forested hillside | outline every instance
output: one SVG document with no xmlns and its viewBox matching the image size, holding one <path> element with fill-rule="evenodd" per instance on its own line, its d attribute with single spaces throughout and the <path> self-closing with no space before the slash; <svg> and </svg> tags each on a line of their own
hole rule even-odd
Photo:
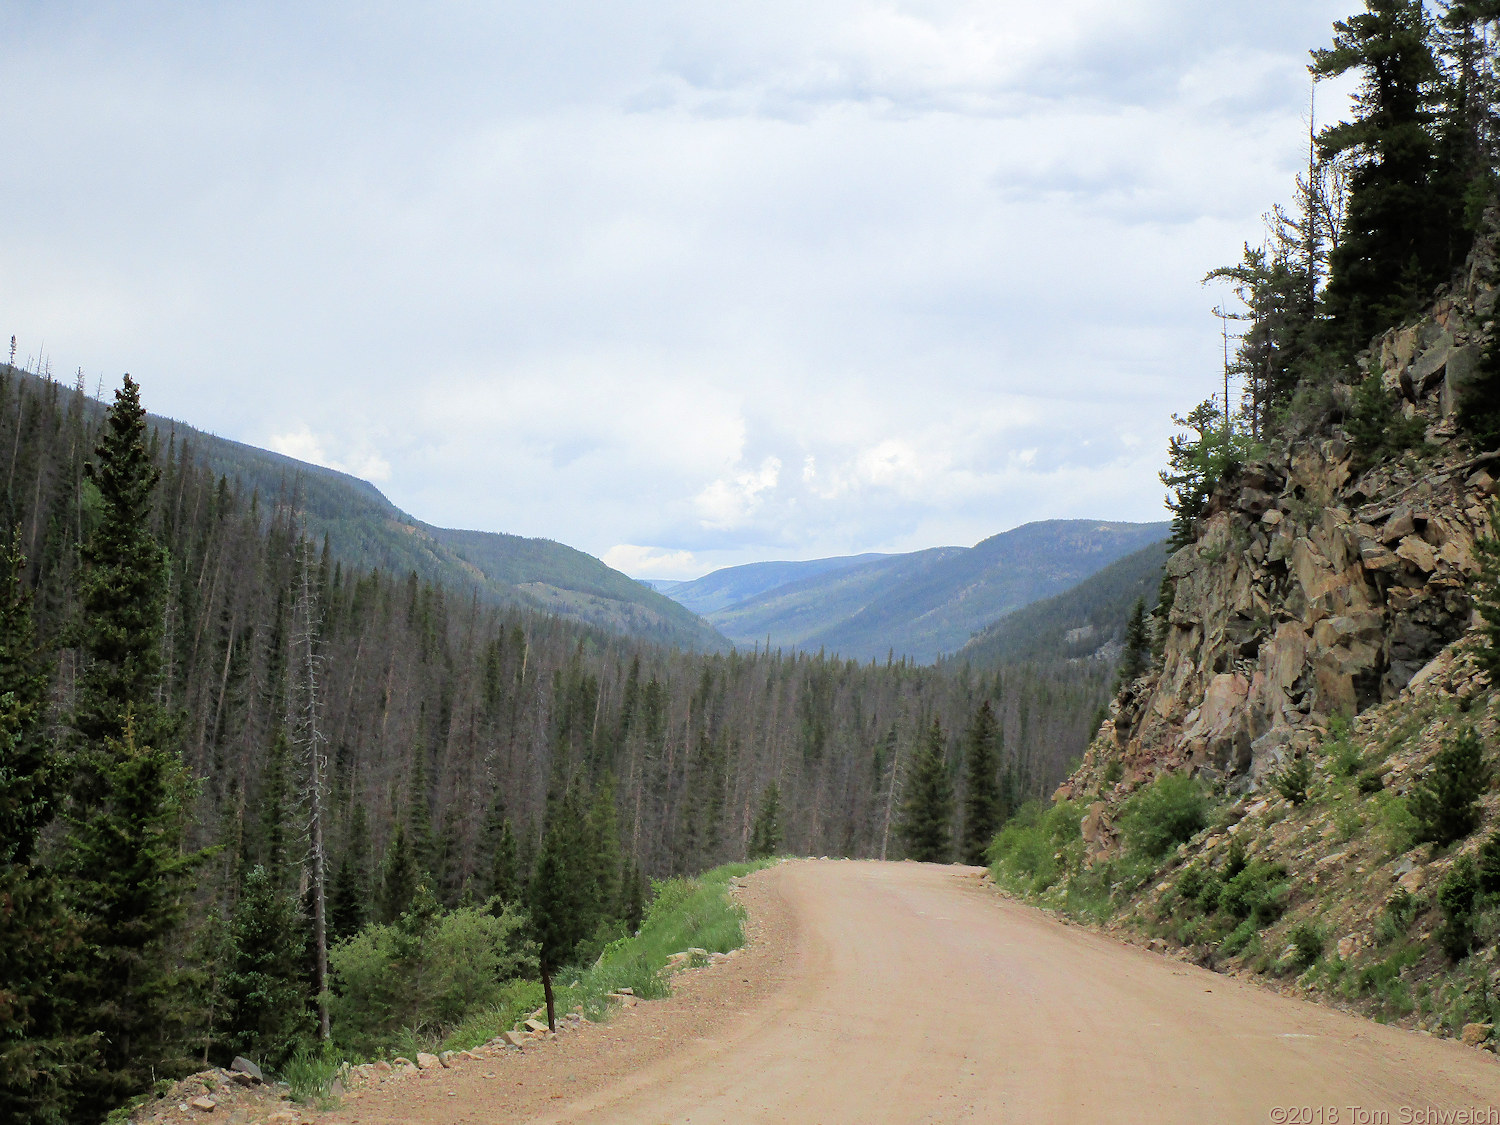
<svg viewBox="0 0 1500 1125">
<path fill-rule="evenodd" d="M 1132 608 L 1139 601 L 1154 606 L 1167 557 L 1165 539 L 1118 560 L 1064 592 L 1009 613 L 975 635 L 952 659 L 986 664 L 1095 658 L 1111 661 L 1118 656 Z"/>
<path fill-rule="evenodd" d="M 149 421 L 157 440 L 176 456 L 179 449 L 216 477 L 223 476 L 243 496 L 280 497 L 295 507 L 300 525 L 313 539 L 329 540 L 334 560 L 348 566 L 394 574 L 416 573 L 420 579 L 443 585 L 456 595 L 477 594 L 482 602 L 538 609 L 665 645 L 706 650 L 727 650 L 728 641 L 692 612 L 576 549 L 554 541 L 497 533 L 436 528 L 398 509 L 374 485 L 350 475 L 201 431 L 180 421 L 150 415 Z M 95 423 L 104 406 L 85 396 L 81 409 Z M 24 372 L 15 373 L 21 380 L 37 378 Z"/>
<path fill-rule="evenodd" d="M 811 569 L 814 563 L 782 585 L 757 590 L 735 603 L 701 612 L 736 644 L 819 650 L 864 660 L 904 655 L 926 664 L 959 650 L 974 633 L 1017 608 L 1067 589 L 1115 560 L 1165 536 L 1166 524 L 1111 523 L 1092 520 L 1058 520 L 1033 523 L 992 536 L 970 548 L 942 547 L 830 568 Z M 689 598 L 719 576 L 711 575 L 684 588 L 667 590 L 669 596 Z"/>
<path fill-rule="evenodd" d="M 292 495 L 247 491 L 200 459 L 195 445 L 149 429 L 128 379 L 107 419 L 80 390 L 0 369 L 0 444 L 6 451 L 5 525 L 20 566 L 4 602 L 0 650 L 19 709 L 4 712 L 0 804 L 16 841 L 0 873 L 22 911 L 0 915 L 7 979 L 20 982 L 21 1000 L 0 1014 L 0 1094 L 11 1118 L 86 1120 L 196 1055 L 223 1059 L 238 1050 L 277 1064 L 327 1016 L 312 1006 L 329 948 L 337 1041 L 370 1010 L 350 999 L 349 939 L 383 925 L 444 926 L 445 912 L 488 901 L 503 934 L 534 933 L 555 968 L 584 943 L 639 918 L 645 878 L 693 870 L 758 849 L 893 857 L 987 834 L 1022 797 L 1049 791 L 1084 744 L 1109 672 L 1090 665 L 941 672 L 902 661 L 861 663 L 800 655 L 695 653 L 663 647 L 401 574 L 345 566 L 331 537 L 314 540 Z M 250 973 L 280 973 L 279 1018 L 244 993 Z M 557 932 L 541 924 L 559 917 L 584 928 Z M 944 798 L 913 812 L 914 792 Z M 916 815 L 939 833 L 912 836 Z"/>
</svg>

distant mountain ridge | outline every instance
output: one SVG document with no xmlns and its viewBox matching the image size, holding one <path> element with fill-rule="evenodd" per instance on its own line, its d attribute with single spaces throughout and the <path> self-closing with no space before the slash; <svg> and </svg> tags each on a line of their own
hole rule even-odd
<svg viewBox="0 0 1500 1125">
<path fill-rule="evenodd" d="M 378 569 L 398 576 L 412 573 L 461 594 L 473 593 L 485 602 L 516 605 L 558 615 L 653 642 L 687 649 L 721 651 L 731 648 L 729 641 L 693 612 L 583 552 L 555 541 L 497 533 L 437 528 L 400 511 L 375 485 L 354 476 L 205 432 L 183 422 L 156 415 L 148 415 L 157 442 L 190 449 L 197 460 L 248 494 L 257 493 L 263 503 L 293 502 L 313 538 L 328 537 L 332 556 L 346 565 Z M 105 405 L 87 398 L 84 409 L 98 414 Z M 46 383 L 34 375 L 16 371 L 17 377 Z M 55 382 L 56 393 L 67 393 Z"/>
<path fill-rule="evenodd" d="M 652 582 L 653 587 L 701 615 L 718 611 L 799 580 L 890 557 L 879 553 L 786 562 L 775 561 L 746 564 L 717 570 L 699 579 L 682 582 Z"/>
<path fill-rule="evenodd" d="M 925 664 L 958 651 L 978 632 L 1010 612 L 1070 588 L 1120 558 L 1166 539 L 1168 524 L 1055 519 L 1033 523 L 988 538 L 973 547 L 943 547 L 858 561 L 858 556 L 793 564 L 753 564 L 790 569 L 743 574 L 747 567 L 729 568 L 664 591 L 676 600 L 695 599 L 707 619 L 736 644 L 823 650 L 863 660 L 905 655 Z M 754 591 L 733 604 L 714 604 L 725 592 L 744 588 Z M 797 576 L 782 585 L 756 589 L 764 578 L 783 573 Z"/>
</svg>

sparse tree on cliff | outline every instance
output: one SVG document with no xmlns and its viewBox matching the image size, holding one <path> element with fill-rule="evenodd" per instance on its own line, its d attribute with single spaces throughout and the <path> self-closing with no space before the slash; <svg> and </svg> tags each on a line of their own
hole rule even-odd
<svg viewBox="0 0 1500 1125">
<path fill-rule="evenodd" d="M 1146 609 L 1144 599 L 1138 599 L 1127 623 L 1123 640 L 1123 650 L 1118 672 L 1117 691 L 1130 684 L 1145 672 L 1148 666 L 1151 653 L 1151 637 L 1146 618 Z"/>
</svg>

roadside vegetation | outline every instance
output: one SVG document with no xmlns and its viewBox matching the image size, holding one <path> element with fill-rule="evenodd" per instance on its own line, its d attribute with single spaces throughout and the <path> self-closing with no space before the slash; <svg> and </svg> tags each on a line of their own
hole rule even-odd
<svg viewBox="0 0 1500 1125">
<path fill-rule="evenodd" d="M 446 912 L 432 911 L 424 888 L 416 907 L 393 926 L 375 926 L 334 948 L 334 1040 L 323 1047 L 308 1039 L 298 1044 L 274 1072 L 300 1101 L 327 1105 L 331 1086 L 350 1066 L 363 1062 L 475 1048 L 520 1025 L 546 1004 L 537 970 L 535 944 L 525 937 L 524 917 L 506 909 L 495 914 L 488 905 Z M 579 1010 L 593 1022 L 609 1018 L 611 994 L 626 989 L 642 1000 L 670 995 L 673 955 L 698 948 L 705 955 L 731 952 L 744 944 L 744 911 L 729 895 L 729 883 L 775 861 L 722 865 L 693 878 L 673 877 L 656 883 L 639 930 L 611 940 L 601 949 L 585 944 L 557 972 L 556 1006 L 563 1012 Z M 703 963 L 696 955 L 684 964 Z"/>
</svg>

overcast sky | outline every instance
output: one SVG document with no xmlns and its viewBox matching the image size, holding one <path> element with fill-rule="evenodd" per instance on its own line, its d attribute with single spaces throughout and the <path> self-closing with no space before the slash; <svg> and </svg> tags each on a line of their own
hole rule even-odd
<svg viewBox="0 0 1500 1125">
<path fill-rule="evenodd" d="M 738 562 L 963 544 L 1037 518 L 1163 519 L 1159 470 L 1171 417 L 1212 393 L 1222 366 L 1215 291 L 1199 285 L 1207 270 L 1234 260 L 1305 158 L 1307 56 L 1354 0 L 817 1 L 539 3 L 149 4 L 8 0 L 0 6 L 0 333 L 16 335 L 20 361 L 45 351 L 55 373 L 109 386 L 130 370 L 153 412 L 370 478 L 401 507 L 429 523 L 557 538 L 639 577 L 688 577 Z M 1323 90 L 1319 118 L 1342 112 L 1343 98 Z"/>
</svg>

